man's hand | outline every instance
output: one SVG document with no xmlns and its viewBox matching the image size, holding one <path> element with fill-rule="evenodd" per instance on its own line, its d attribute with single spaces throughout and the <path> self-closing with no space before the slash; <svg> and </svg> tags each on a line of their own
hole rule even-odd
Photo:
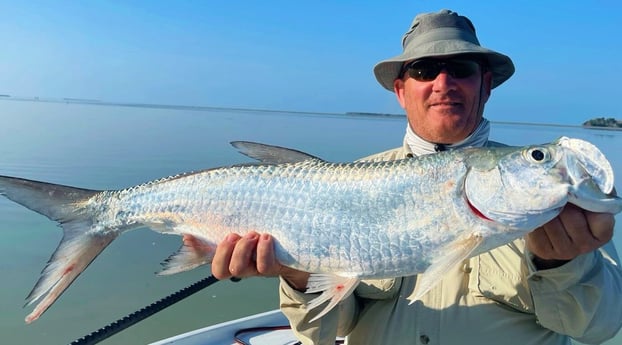
<svg viewBox="0 0 622 345">
<path fill-rule="evenodd" d="M 267 277 L 276 276 L 282 276 L 293 288 L 301 291 L 305 290 L 307 284 L 309 273 L 296 270 L 282 265 L 276 260 L 273 237 L 268 234 L 260 234 L 256 232 L 250 232 L 242 237 L 237 234 L 230 234 L 218 245 L 213 259 L 211 269 L 214 276 L 220 280 L 234 277 L 241 278 L 253 276 L 263 276 Z"/>
<path fill-rule="evenodd" d="M 612 214 L 589 212 L 569 203 L 563 209 L 560 215 L 541 227 L 528 234 L 526 240 L 527 249 L 535 256 L 534 263 L 539 269 L 545 269 L 557 267 L 578 256 L 592 251 L 604 245 L 612 239 L 615 219 Z"/>
</svg>

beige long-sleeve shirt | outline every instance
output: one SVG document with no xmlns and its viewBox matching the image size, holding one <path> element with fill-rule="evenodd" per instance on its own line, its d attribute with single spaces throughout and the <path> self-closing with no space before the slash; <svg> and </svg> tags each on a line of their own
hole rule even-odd
<svg viewBox="0 0 622 345">
<path fill-rule="evenodd" d="M 622 325 L 622 272 L 615 249 L 612 244 L 593 252 L 580 256 L 558 268 L 538 271 L 530 260 L 523 239 L 513 242 L 467 260 L 453 269 L 421 299 L 410 305 L 408 298 L 417 283 L 417 275 L 385 280 L 364 280 L 351 295 L 319 320 L 308 323 L 322 308 L 309 311 L 304 306 L 317 295 L 298 292 L 281 279 L 280 288 L 281 309 L 288 318 L 299 340 L 306 345 L 332 345 L 337 335 L 347 336 L 347 344 L 358 345 L 403 344 L 462 344 L 545 345 L 570 344 L 570 338 L 590 344 L 600 343 L 614 336 Z M 367 161 L 405 158 L 412 155 L 408 145 L 365 158 Z"/>
</svg>

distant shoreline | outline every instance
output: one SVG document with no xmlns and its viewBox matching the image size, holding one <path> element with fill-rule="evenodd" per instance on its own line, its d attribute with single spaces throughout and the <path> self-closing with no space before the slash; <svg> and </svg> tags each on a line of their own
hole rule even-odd
<svg viewBox="0 0 622 345">
<path fill-rule="evenodd" d="M 617 130 L 622 130 L 622 121 L 616 119 L 612 117 L 607 118 L 603 117 L 594 118 L 584 122 L 583 125 L 586 128 L 599 128 Z"/>
<path fill-rule="evenodd" d="M 584 125 L 580 126 L 586 129 L 606 130 L 620 131 L 622 131 L 622 127 L 618 127 L 602 126 Z"/>
<path fill-rule="evenodd" d="M 36 96 L 34 97 L 18 97 L 5 94 L 0 94 L 0 101 L 39 102 L 105 106 L 111 106 L 158 109 L 182 110 L 197 111 L 231 111 L 250 112 L 273 113 L 289 114 L 312 115 L 344 116 L 349 117 L 388 118 L 405 118 L 404 114 L 381 113 L 369 112 L 345 112 L 345 113 L 284 110 L 229 107 L 200 106 L 182 105 L 155 104 L 151 103 L 113 102 L 102 101 L 95 99 L 69 98 L 45 98 Z M 535 126 L 545 126 L 566 127 L 575 128 L 579 127 L 590 129 L 621 130 L 622 128 L 600 126 L 578 125 L 572 125 L 549 123 L 519 122 L 507 121 L 498 121 L 490 120 L 494 124 L 499 124 Z"/>
</svg>

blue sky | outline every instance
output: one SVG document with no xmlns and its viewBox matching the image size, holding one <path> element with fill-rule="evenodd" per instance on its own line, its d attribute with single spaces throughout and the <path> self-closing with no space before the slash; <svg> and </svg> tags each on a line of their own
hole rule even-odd
<svg viewBox="0 0 622 345">
<path fill-rule="evenodd" d="M 26 97 L 99 99 L 105 101 L 331 112 L 361 111 L 366 112 L 403 113 L 392 94 L 378 85 L 372 73 L 373 64 L 401 52 L 401 37 L 416 14 L 448 8 L 468 16 L 475 23 L 481 44 L 511 56 L 517 68 L 516 75 L 495 91 L 486 108 L 486 116 L 492 120 L 546 123 L 579 124 L 592 117 L 622 117 L 619 103 L 622 78 L 622 5 L 617 1 L 508 1 L 490 2 L 468 1 L 243 1 L 0 1 L 0 94 Z"/>
</svg>

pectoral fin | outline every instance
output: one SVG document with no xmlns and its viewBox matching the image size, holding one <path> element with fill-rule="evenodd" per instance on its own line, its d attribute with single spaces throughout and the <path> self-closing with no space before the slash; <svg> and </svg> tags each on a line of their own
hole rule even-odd
<svg viewBox="0 0 622 345">
<path fill-rule="evenodd" d="M 313 309 L 319 306 L 324 302 L 329 301 L 326 307 L 317 315 L 308 322 L 312 322 L 322 317 L 337 305 L 342 300 L 348 297 L 356 287 L 361 280 L 356 277 L 347 277 L 328 274 L 311 274 L 307 286 L 306 293 L 316 293 L 321 292 L 321 295 L 311 301 L 307 306 L 308 309 Z"/>
<path fill-rule="evenodd" d="M 419 276 L 418 281 L 414 290 L 408 298 L 411 304 L 418 300 L 438 283 L 448 271 L 470 256 L 473 251 L 483 242 L 483 238 L 479 233 L 474 233 L 466 237 L 457 239 L 439 251 L 437 257 L 432 264 L 423 274 Z"/>
</svg>

